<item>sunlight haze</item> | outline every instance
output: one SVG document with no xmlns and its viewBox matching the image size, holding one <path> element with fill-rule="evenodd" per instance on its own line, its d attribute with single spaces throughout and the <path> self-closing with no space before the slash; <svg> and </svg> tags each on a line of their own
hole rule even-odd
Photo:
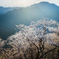
<svg viewBox="0 0 59 59">
<path fill-rule="evenodd" d="M 31 5 L 37 3 L 44 1 L 51 3 L 53 3 L 59 6 L 59 0 L 0 0 L 0 6 L 7 7 L 26 7 Z"/>
</svg>

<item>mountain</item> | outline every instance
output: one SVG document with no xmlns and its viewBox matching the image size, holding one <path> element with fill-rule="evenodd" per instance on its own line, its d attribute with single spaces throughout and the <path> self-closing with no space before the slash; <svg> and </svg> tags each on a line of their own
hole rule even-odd
<svg viewBox="0 0 59 59">
<path fill-rule="evenodd" d="M 22 24 L 29 25 L 31 21 L 36 21 L 42 18 L 43 17 L 44 18 L 48 17 L 47 18 L 55 20 L 59 22 L 59 6 L 55 5 L 56 4 L 51 4 L 47 2 L 41 2 L 37 4 L 35 4 L 30 6 L 25 8 L 26 7 L 22 8 L 24 7 L 17 9 L 15 9 L 11 11 L 9 11 L 5 14 L 0 15 L 0 36 L 4 39 L 5 39 L 9 36 L 15 33 L 16 32 L 14 28 L 15 28 L 15 25 Z"/>
<path fill-rule="evenodd" d="M 1 7 L 0 5 L 0 15 L 3 14 L 8 13 L 6 12 L 11 11 L 20 7 Z"/>
<path fill-rule="evenodd" d="M 3 14 L 4 14 L 9 11 L 13 10 L 13 8 L 8 8 L 0 7 L 0 15 Z"/>
</svg>

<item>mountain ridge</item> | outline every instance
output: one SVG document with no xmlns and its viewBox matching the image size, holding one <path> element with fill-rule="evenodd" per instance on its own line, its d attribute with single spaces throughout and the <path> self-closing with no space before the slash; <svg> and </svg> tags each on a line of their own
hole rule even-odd
<svg viewBox="0 0 59 59">
<path fill-rule="evenodd" d="M 5 14 L 0 15 L 0 25 L 3 26 L 2 25 L 6 27 L 4 28 L 8 30 L 10 29 L 5 28 L 7 27 L 11 28 L 10 32 L 8 32 L 7 31 L 6 36 L 5 33 L 2 35 L 3 31 L 4 32 L 6 31 L 3 29 L 4 30 L 0 30 L 1 34 L 0 32 L 0 36 L 4 39 L 5 38 L 5 39 L 10 35 L 12 34 L 15 33 L 15 28 L 14 30 L 15 26 L 15 25 L 22 24 L 29 25 L 31 21 L 36 21 L 42 18 L 43 17 L 44 18 L 48 17 L 46 18 L 52 19 L 58 21 L 59 21 L 59 15 L 58 17 L 59 13 L 59 7 L 57 5 L 48 3 L 46 2 L 40 2 L 42 3 L 35 4 L 28 7 L 24 7 L 23 9 L 23 7 L 18 9 L 15 9 L 11 11 L 9 11 Z M 7 35 L 7 33 L 11 33 L 11 34 Z M 4 38 L 4 34 L 5 36 Z M 12 32 L 13 30 L 13 33 Z M 0 28 L 1 28 L 1 27 L 0 27 Z"/>
<path fill-rule="evenodd" d="M 8 11 L 12 11 L 12 10 L 20 8 L 21 7 L 4 7 L 0 6 L 0 15 L 3 14 L 7 13 Z"/>
</svg>

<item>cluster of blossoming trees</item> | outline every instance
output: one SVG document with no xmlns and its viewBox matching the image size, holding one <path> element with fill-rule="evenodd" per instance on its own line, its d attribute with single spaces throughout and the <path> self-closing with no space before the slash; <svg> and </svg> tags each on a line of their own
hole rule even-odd
<svg viewBox="0 0 59 59">
<path fill-rule="evenodd" d="M 59 47 L 59 43 L 58 42 L 59 42 L 59 37 L 58 36 L 59 35 L 59 23 L 56 21 L 48 18 L 41 19 L 36 22 L 32 21 L 29 26 L 27 26 L 23 24 L 15 25 L 17 29 L 19 30 L 17 33 L 14 34 L 15 34 L 7 38 L 7 40 L 5 41 L 7 44 L 11 45 L 13 48 L 15 52 L 14 53 L 16 53 L 17 52 L 19 56 L 22 55 L 23 56 L 24 55 L 25 57 L 27 57 L 27 55 L 26 55 L 28 49 L 30 50 L 32 48 L 34 50 L 33 48 L 34 48 L 34 45 L 36 47 L 36 50 L 38 49 L 38 52 L 41 52 L 42 50 L 44 50 L 44 43 L 47 42 L 47 44 L 51 44 Z M 38 58 L 39 53 L 37 53 L 37 56 L 35 58 Z M 28 54 L 31 52 L 28 52 Z M 30 59 L 28 55 L 28 58 Z M 30 49 L 29 49 L 30 48 Z M 36 51 L 37 52 L 37 51 Z M 35 54 L 35 53 L 34 53 Z"/>
</svg>

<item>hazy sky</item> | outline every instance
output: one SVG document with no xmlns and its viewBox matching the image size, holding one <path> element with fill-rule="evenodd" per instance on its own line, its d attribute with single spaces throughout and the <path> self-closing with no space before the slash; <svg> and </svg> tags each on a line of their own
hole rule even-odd
<svg viewBox="0 0 59 59">
<path fill-rule="evenodd" d="M 59 0 L 0 0 L 0 6 L 7 7 L 24 7 L 29 6 L 33 4 L 38 3 L 42 1 L 46 1 L 52 3 L 53 3 L 59 6 Z"/>
</svg>

